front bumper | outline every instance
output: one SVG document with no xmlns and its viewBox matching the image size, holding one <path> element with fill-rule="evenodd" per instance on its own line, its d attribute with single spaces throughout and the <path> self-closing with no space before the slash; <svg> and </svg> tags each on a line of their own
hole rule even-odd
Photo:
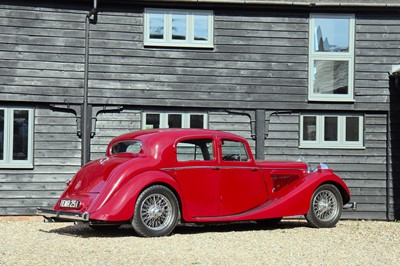
<svg viewBox="0 0 400 266">
<path fill-rule="evenodd" d="M 89 213 L 87 212 L 82 213 L 78 212 L 72 212 L 58 211 L 51 209 L 44 209 L 39 207 L 36 211 L 36 215 L 38 215 L 43 216 L 46 220 L 54 222 L 57 221 L 79 221 L 88 222 L 89 220 Z"/>
</svg>

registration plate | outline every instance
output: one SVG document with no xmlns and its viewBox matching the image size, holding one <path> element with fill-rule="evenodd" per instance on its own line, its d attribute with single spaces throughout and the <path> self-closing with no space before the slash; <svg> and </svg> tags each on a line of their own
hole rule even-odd
<svg viewBox="0 0 400 266">
<path fill-rule="evenodd" d="M 80 204 L 80 201 L 78 200 L 61 200 L 60 205 L 62 207 L 75 208 L 79 208 Z"/>
</svg>

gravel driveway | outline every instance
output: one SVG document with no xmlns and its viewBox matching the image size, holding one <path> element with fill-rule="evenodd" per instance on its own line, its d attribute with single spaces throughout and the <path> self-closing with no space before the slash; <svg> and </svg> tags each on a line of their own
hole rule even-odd
<svg viewBox="0 0 400 266">
<path fill-rule="evenodd" d="M 263 228 L 253 223 L 206 226 L 178 226 L 172 236 L 159 238 L 143 238 L 136 236 L 130 226 L 124 226 L 115 231 L 99 233 L 83 225 L 76 226 L 71 223 L 44 223 L 40 221 L 0 221 L 0 265 L 193 265 L 358 265 L 400 265 L 400 223 L 390 222 L 355 221 L 340 221 L 334 229 L 316 229 L 308 227 L 304 220 L 283 220 L 278 226 L 271 228 Z"/>
</svg>

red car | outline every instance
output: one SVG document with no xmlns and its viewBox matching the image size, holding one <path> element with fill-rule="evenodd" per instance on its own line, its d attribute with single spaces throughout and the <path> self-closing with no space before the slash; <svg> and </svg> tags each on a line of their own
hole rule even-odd
<svg viewBox="0 0 400 266">
<path fill-rule="evenodd" d="M 309 223 L 315 227 L 333 227 L 341 217 L 343 205 L 349 202 L 350 198 L 349 190 L 344 181 L 324 165 L 320 165 L 315 171 L 311 171 L 305 162 L 254 161 L 248 142 L 243 138 L 226 132 L 196 129 L 161 129 L 139 131 L 122 135 L 113 139 L 109 144 L 104 158 L 90 162 L 81 169 L 70 182 L 53 209 L 38 208 L 37 213 L 52 221 L 82 221 L 87 223 L 93 228 L 116 227 L 125 223 L 131 223 L 134 229 L 139 235 L 149 237 L 169 235 L 178 223 L 205 223 L 243 221 L 254 221 L 270 224 L 279 222 L 284 216 L 304 215 Z"/>
</svg>

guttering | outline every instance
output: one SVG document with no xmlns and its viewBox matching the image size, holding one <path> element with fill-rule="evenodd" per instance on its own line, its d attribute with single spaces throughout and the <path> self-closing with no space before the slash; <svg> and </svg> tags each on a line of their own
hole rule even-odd
<svg viewBox="0 0 400 266">
<path fill-rule="evenodd" d="M 83 165 L 90 161 L 90 135 L 91 131 L 89 122 L 91 118 L 89 117 L 88 94 L 88 85 L 89 63 L 89 44 L 90 20 L 96 16 L 97 10 L 97 0 L 93 0 L 93 7 L 85 17 L 85 50 L 84 73 L 84 88 L 82 109 L 82 113 L 81 117 L 82 125 L 81 131 L 82 133 L 82 165 Z"/>
<path fill-rule="evenodd" d="M 400 3 L 375 3 L 359 2 L 351 3 L 321 2 L 323 3 L 317 1 L 313 2 L 308 2 L 286 1 L 274 1 L 252 0 L 148 0 L 144 0 L 140 2 L 180 2 L 187 3 L 224 4 L 232 4 L 255 5 L 272 5 L 291 6 L 314 7 L 370 7 L 374 8 L 378 7 L 385 8 L 396 7 L 400 7 Z"/>
</svg>

